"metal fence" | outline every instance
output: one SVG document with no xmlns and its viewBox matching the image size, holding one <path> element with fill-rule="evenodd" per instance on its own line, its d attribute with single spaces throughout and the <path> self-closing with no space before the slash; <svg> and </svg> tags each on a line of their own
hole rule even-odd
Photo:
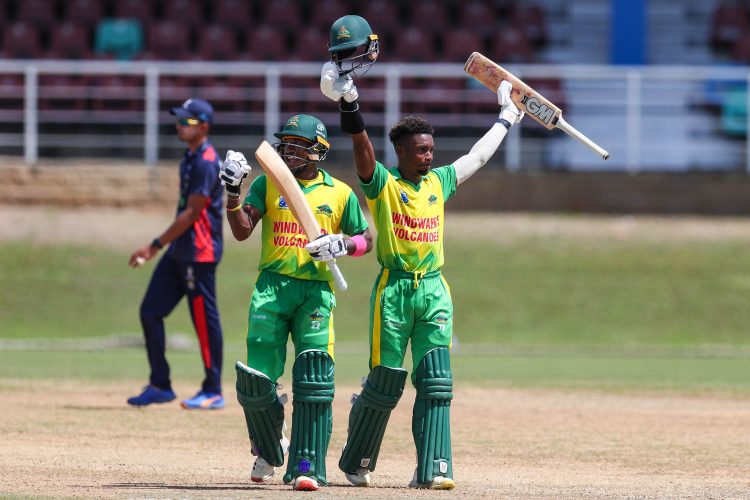
<svg viewBox="0 0 750 500">
<path fill-rule="evenodd" d="M 337 106 L 323 97 L 317 87 L 321 64 L 285 62 L 135 62 L 31 60 L 0 60 L 0 119 L 0 149 L 22 151 L 25 163 L 33 166 L 41 156 L 76 156 L 76 151 L 90 152 L 98 148 L 103 156 L 115 147 L 154 166 L 166 149 L 182 147 L 175 138 L 166 109 L 195 94 L 209 100 L 220 109 L 212 135 L 217 146 L 250 148 L 265 138 L 269 140 L 288 115 L 303 111 L 316 114 L 336 133 L 338 122 Z M 509 135 L 494 166 L 511 170 L 527 169 L 657 171 L 748 171 L 750 167 L 748 96 L 748 67 L 682 66 L 654 66 L 634 67 L 551 65 L 508 65 L 508 69 L 534 86 L 563 109 L 566 120 L 611 152 L 611 159 L 604 162 L 560 131 L 548 132 L 527 118 L 520 131 Z M 494 95 L 466 76 L 460 64 L 407 64 L 378 62 L 358 84 L 368 126 L 379 156 L 392 164 L 395 158 L 387 139 L 388 128 L 405 114 L 419 113 L 436 125 L 437 159 L 452 160 L 464 153 L 494 121 L 498 108 Z M 61 104 L 77 100 L 86 104 L 69 107 Z M 105 104 L 118 102 L 126 104 L 117 110 Z"/>
</svg>

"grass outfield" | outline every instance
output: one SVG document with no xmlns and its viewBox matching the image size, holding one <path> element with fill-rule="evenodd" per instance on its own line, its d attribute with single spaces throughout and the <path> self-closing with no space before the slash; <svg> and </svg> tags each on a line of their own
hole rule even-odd
<svg viewBox="0 0 750 500">
<path fill-rule="evenodd" d="M 447 234 L 444 273 L 452 289 L 455 308 L 455 333 L 459 341 L 453 363 L 459 382 L 537 386 L 694 391 L 750 394 L 750 336 L 746 333 L 750 318 L 747 296 L 750 289 L 750 258 L 744 238 L 618 238 L 595 233 L 546 236 L 529 232 L 505 238 L 499 228 L 475 228 L 464 225 Z M 122 337 L 136 341 L 141 337 L 137 309 L 155 263 L 134 271 L 125 265 L 131 244 L 121 250 L 93 245 L 29 243 L 17 241 L 0 243 L 0 267 L 3 277 L 0 300 L 0 377 L 132 378 L 135 382 L 143 379 L 147 364 L 142 349 L 136 347 L 102 351 L 56 350 L 61 342 Z M 336 313 L 337 363 L 339 380 L 354 381 L 364 374 L 366 359 L 367 306 L 371 287 L 378 268 L 373 255 L 360 259 L 341 259 L 341 267 L 350 284 L 349 291 L 339 294 Z M 231 360 L 242 359 L 248 302 L 257 273 L 259 242 L 229 242 L 218 275 L 220 305 L 227 344 L 225 370 L 231 370 Z M 176 376 L 199 380 L 196 348 L 169 352 Z M 184 301 L 167 320 L 168 332 L 180 332 L 192 339 L 193 331 Z M 12 345 L 26 345 L 23 351 Z"/>
</svg>

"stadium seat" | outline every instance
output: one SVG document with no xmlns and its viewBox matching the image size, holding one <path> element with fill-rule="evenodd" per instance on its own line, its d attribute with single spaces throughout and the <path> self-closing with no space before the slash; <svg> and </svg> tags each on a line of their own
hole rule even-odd
<svg viewBox="0 0 750 500">
<path fill-rule="evenodd" d="M 725 95 L 721 110 L 721 128 L 722 132 L 731 137 L 735 137 L 744 139 L 747 134 L 747 85 L 741 85 L 727 91 Z"/>
<path fill-rule="evenodd" d="M 242 0 L 219 0 L 216 2 L 212 2 L 213 8 L 213 19 L 214 23 L 221 24 L 246 32 L 259 23 L 254 22 L 249 3 Z"/>
<path fill-rule="evenodd" d="M 213 24 L 208 27 L 198 31 L 197 54 L 200 59 L 212 61 L 220 61 L 235 60 L 239 58 L 240 53 L 238 39 L 235 31 L 223 25 Z"/>
<path fill-rule="evenodd" d="M 45 27 L 50 25 L 56 21 L 56 4 L 55 0 L 24 0 L 17 3 L 16 21 L 31 23 L 35 24 L 40 27 Z"/>
<path fill-rule="evenodd" d="M 3 31 L 3 41 L 2 46 L 6 57 L 12 59 L 33 59 L 42 58 L 43 54 L 41 46 L 40 34 L 38 28 L 33 24 L 22 22 L 18 22 L 6 27 Z"/>
<path fill-rule="evenodd" d="M 301 9 L 302 7 L 300 3 L 292 0 L 275 0 L 270 2 L 266 2 L 261 16 L 263 25 L 268 26 L 275 27 L 282 30 L 292 32 L 300 30 L 305 26 Z M 317 4 L 313 4 L 315 9 L 318 8 Z"/>
<path fill-rule="evenodd" d="M 144 107 L 143 94 L 143 88 L 144 82 L 142 77 L 118 75 L 103 75 L 91 79 L 92 86 L 90 95 L 92 109 L 98 111 L 142 111 Z"/>
<path fill-rule="evenodd" d="M 165 21 L 151 24 L 148 29 L 148 50 L 156 59 L 165 60 L 181 60 L 187 55 L 190 49 L 189 44 L 189 33 L 187 28 L 183 25 L 173 21 Z"/>
<path fill-rule="evenodd" d="M 395 41 L 394 54 L 394 58 L 404 62 L 418 62 L 431 61 L 436 59 L 436 52 L 434 43 L 430 34 L 418 28 L 414 27 L 401 31 Z"/>
<path fill-rule="evenodd" d="M 68 22 L 84 25 L 89 30 L 93 29 L 104 16 L 104 12 L 101 0 L 68 0 L 62 3 L 64 7 L 64 12 L 63 19 Z"/>
<path fill-rule="evenodd" d="M 110 55 L 120 60 L 125 60 L 132 59 L 142 50 L 144 45 L 143 38 L 143 29 L 141 23 L 135 19 L 124 19 L 108 18 L 103 20 L 97 25 L 95 37 L 95 53 L 102 55 Z"/>
<path fill-rule="evenodd" d="M 444 2 L 433 0 L 425 0 L 411 3 L 411 10 L 407 26 L 410 28 L 417 28 L 428 34 L 434 34 L 438 32 L 445 32 L 448 28 L 448 18 L 447 7 Z"/>
<path fill-rule="evenodd" d="M 50 27 L 50 48 L 46 57 L 62 59 L 89 59 L 93 57 L 92 45 L 89 39 L 89 35 L 88 31 L 83 25 L 70 22 L 66 22 L 62 24 L 52 24 Z"/>
<path fill-rule="evenodd" d="M 462 28 L 455 30 L 449 30 L 443 34 L 442 43 L 443 48 L 441 56 L 441 60 L 452 62 L 465 62 L 473 51 L 484 52 L 484 44 L 480 35 L 473 29 Z"/>
<path fill-rule="evenodd" d="M 306 22 L 311 26 L 321 31 L 327 39 L 332 23 L 339 18 L 352 13 L 348 3 L 343 0 L 319 0 L 311 4 L 311 8 Z"/>
<path fill-rule="evenodd" d="M 722 50 L 731 49 L 734 45 L 748 30 L 750 26 L 748 13 L 748 9 L 744 5 L 735 3 L 724 4 L 717 7 L 712 18 L 710 28 L 710 43 L 715 49 Z"/>
<path fill-rule="evenodd" d="M 523 31 L 514 26 L 510 26 L 498 31 L 492 38 L 491 37 L 488 57 L 493 60 L 499 63 L 530 63 L 533 59 L 533 48 Z"/>
<path fill-rule="evenodd" d="M 21 113 L 24 108 L 24 76 L 16 74 L 0 74 L 0 115 L 5 116 L 6 112 L 12 111 Z"/>
<path fill-rule="evenodd" d="M 736 40 L 732 47 L 731 57 L 733 61 L 745 64 L 750 64 L 750 32 L 746 32 L 740 37 Z"/>
<path fill-rule="evenodd" d="M 153 8 L 154 2 L 139 0 L 118 0 L 114 2 L 114 17 L 121 18 L 131 18 L 138 19 L 145 27 L 155 20 L 155 16 Z"/>
<path fill-rule="evenodd" d="M 299 61 L 325 61 L 329 59 L 330 55 L 327 50 L 329 38 L 321 29 L 312 26 L 302 31 L 295 33 L 295 50 L 291 59 Z"/>
<path fill-rule="evenodd" d="M 39 76 L 39 109 L 43 111 L 47 110 L 60 111 L 64 110 L 71 111 L 84 111 L 86 108 L 86 100 L 88 92 L 86 84 L 85 78 L 79 76 L 63 75 L 43 75 Z"/>
<path fill-rule="evenodd" d="M 511 10 L 511 24 L 522 31 L 525 37 L 534 47 L 538 48 L 542 47 L 547 43 L 548 37 L 545 15 L 543 9 L 538 5 L 530 4 L 532 5 L 515 5 Z"/>
<path fill-rule="evenodd" d="M 264 25 L 250 31 L 247 43 L 247 54 L 255 60 L 276 61 L 286 60 L 289 56 L 288 42 L 286 34 L 278 29 L 270 26 Z"/>
<path fill-rule="evenodd" d="M 166 20 L 177 22 L 189 28 L 195 28 L 206 23 L 201 3 L 194 0 L 165 0 L 163 7 L 163 19 Z"/>
<path fill-rule="evenodd" d="M 462 109 L 461 99 L 464 88 L 464 80 L 451 78 L 440 79 L 436 78 L 403 78 L 402 85 L 403 114 L 414 113 L 418 114 L 425 113 L 460 113 Z"/>
<path fill-rule="evenodd" d="M 457 10 L 458 24 L 462 30 L 467 30 L 475 33 L 482 37 L 488 37 L 496 28 L 497 20 L 494 9 L 486 2 L 475 0 L 464 4 Z M 482 51 L 479 48 L 474 50 Z"/>
<path fill-rule="evenodd" d="M 372 1 L 358 3 L 358 14 L 369 21 L 373 30 L 379 37 L 379 41 L 381 45 L 381 49 L 385 47 L 393 47 L 391 41 L 393 32 L 398 32 L 405 21 L 405 19 L 398 3 L 387 0 L 372 0 Z M 389 60 L 395 55 L 386 51 L 382 54 Z M 383 23 L 377 21 L 383 19 L 392 21 Z M 328 36 L 330 26 L 324 31 Z"/>
</svg>

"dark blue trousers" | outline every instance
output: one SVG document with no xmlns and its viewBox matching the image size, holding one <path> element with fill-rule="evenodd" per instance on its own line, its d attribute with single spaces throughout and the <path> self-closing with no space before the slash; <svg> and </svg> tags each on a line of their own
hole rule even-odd
<svg viewBox="0 0 750 500">
<path fill-rule="evenodd" d="M 169 315 L 183 297 L 187 296 L 192 320 L 197 334 L 205 372 L 202 388 L 206 392 L 221 393 L 221 379 L 223 344 L 223 338 L 216 298 L 215 283 L 216 263 L 200 263 L 176 261 L 165 253 L 156 266 L 140 308 L 140 315 L 151 372 L 150 377 L 150 384 L 162 389 L 171 389 L 170 369 L 165 356 L 166 343 L 165 338 L 164 318 Z"/>
</svg>

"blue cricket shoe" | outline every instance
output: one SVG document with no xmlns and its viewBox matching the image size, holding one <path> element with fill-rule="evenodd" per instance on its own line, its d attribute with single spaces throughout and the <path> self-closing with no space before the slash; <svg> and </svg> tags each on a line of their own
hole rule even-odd
<svg viewBox="0 0 750 500">
<path fill-rule="evenodd" d="M 156 403 L 167 403 L 177 398 L 175 394 L 171 389 L 163 390 L 148 384 L 140 395 L 132 397 L 127 400 L 127 403 L 133 406 L 145 406 Z"/>
<path fill-rule="evenodd" d="M 225 404 L 222 394 L 206 392 L 201 390 L 193 397 L 182 401 L 181 404 L 182 408 L 187 409 L 219 409 L 224 408 Z"/>
</svg>

